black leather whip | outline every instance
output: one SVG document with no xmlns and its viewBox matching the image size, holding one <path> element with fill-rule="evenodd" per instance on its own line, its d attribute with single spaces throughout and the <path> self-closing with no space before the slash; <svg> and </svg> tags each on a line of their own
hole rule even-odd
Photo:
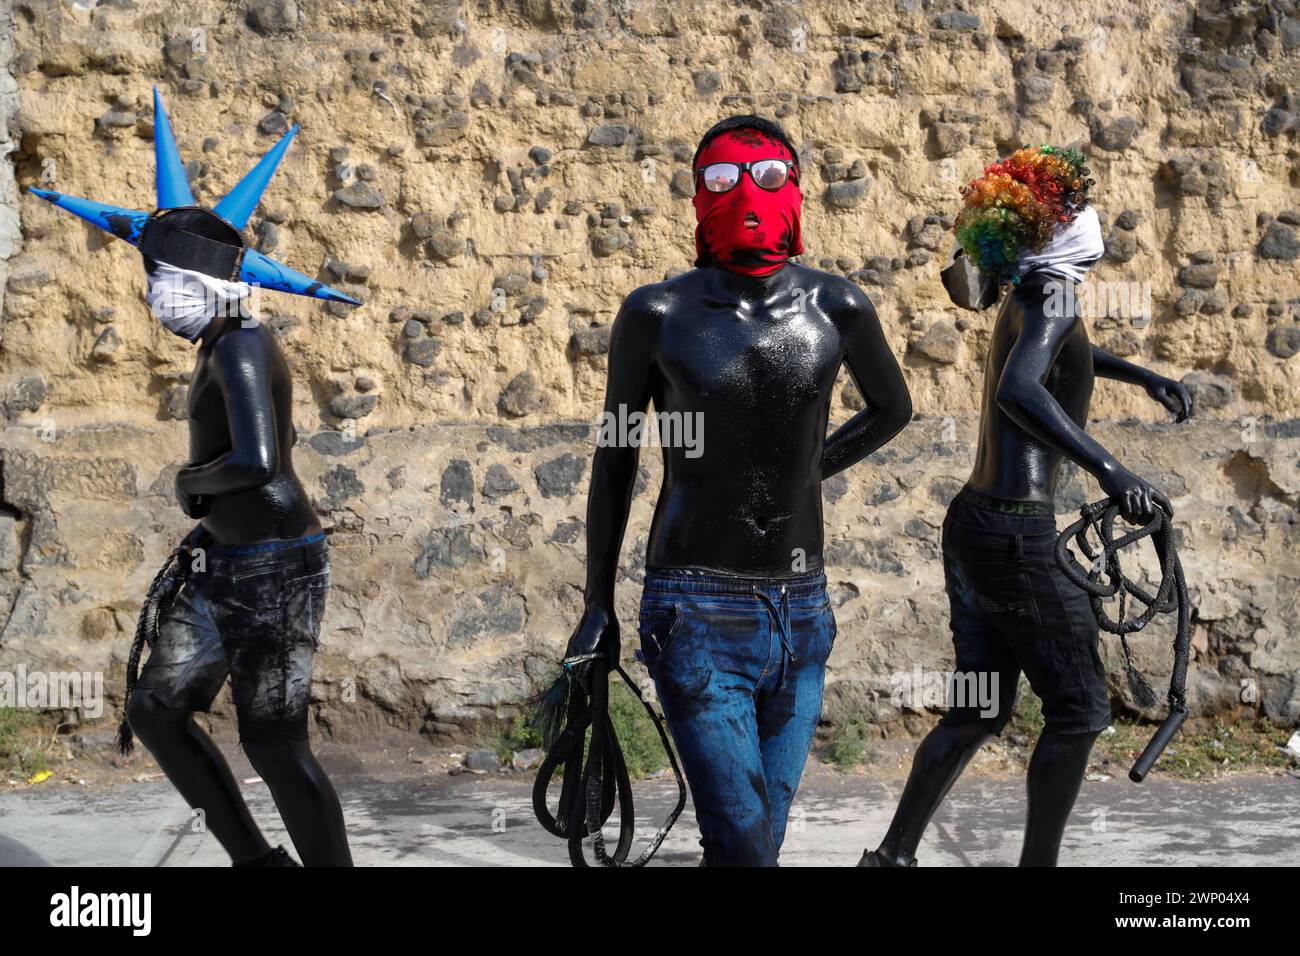
<svg viewBox="0 0 1300 956">
<path fill-rule="evenodd" d="M 1130 780 L 1141 783 L 1189 714 L 1186 704 L 1186 676 L 1190 651 L 1190 605 L 1183 569 L 1176 549 L 1171 516 L 1157 506 L 1149 523 L 1116 535 L 1115 524 L 1121 508 L 1108 498 L 1082 507 L 1080 518 L 1060 534 L 1055 549 L 1056 562 L 1067 577 L 1087 593 L 1100 629 L 1118 635 L 1123 649 L 1129 685 L 1140 708 L 1153 709 L 1158 703 L 1157 696 L 1135 666 L 1126 635 L 1142 630 L 1158 613 L 1177 613 L 1177 626 L 1173 644 L 1174 660 L 1167 697 L 1169 713 L 1129 771 Z M 1154 595 L 1123 573 L 1120 563 L 1120 550 L 1150 536 L 1161 568 L 1161 581 Z M 1145 607 L 1136 617 L 1125 620 L 1126 603 L 1130 596 Z M 1081 567 L 1068 549 L 1072 538 L 1091 566 Z M 1118 612 L 1114 620 L 1107 615 L 1103 601 L 1118 595 Z M 1087 535 L 1091 529 L 1100 541 L 1100 553 L 1095 552 Z"/>
<path fill-rule="evenodd" d="M 684 809 L 687 793 L 684 779 L 662 721 L 624 670 L 616 665 L 615 670 L 636 696 L 654 723 L 677 781 L 678 798 L 674 809 L 639 855 L 629 862 L 635 827 L 633 795 L 628 769 L 609 714 L 609 656 L 599 653 L 565 661 L 565 671 L 546 696 L 567 694 L 565 726 L 553 743 L 549 743 L 547 756 L 539 769 L 533 788 L 533 808 L 538 820 L 549 833 L 567 840 L 572 866 L 588 867 L 582 843 L 589 836 L 597 865 L 608 867 L 640 867 L 649 862 Z M 617 806 L 621 831 L 612 854 L 607 848 L 601 828 Z M 563 777 L 557 812 L 552 816 L 546 803 L 550 780 L 562 765 Z M 573 673 L 573 666 L 589 661 L 590 694 Z M 584 766 L 584 746 L 589 728 L 591 733 Z"/>
<path fill-rule="evenodd" d="M 126 716 L 126 707 L 136 687 L 141 656 L 145 644 L 152 649 L 158 637 L 160 622 L 165 618 L 190 573 L 190 564 L 184 559 L 190 552 L 188 544 L 184 542 L 170 554 L 151 583 L 137 621 L 137 627 L 128 657 L 122 719 L 117 736 L 117 745 L 121 754 L 129 754 L 134 748 L 134 737 Z"/>
</svg>

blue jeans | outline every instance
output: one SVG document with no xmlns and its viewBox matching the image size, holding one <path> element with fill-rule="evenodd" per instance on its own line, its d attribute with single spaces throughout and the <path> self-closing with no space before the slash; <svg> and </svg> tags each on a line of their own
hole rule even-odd
<svg viewBox="0 0 1300 956">
<path fill-rule="evenodd" d="M 837 631 L 822 571 L 782 579 L 733 577 L 685 569 L 647 571 L 640 613 L 641 655 L 653 680 L 689 784 L 707 865 L 776 866 L 791 806 L 821 712 L 825 665 Z"/>
</svg>

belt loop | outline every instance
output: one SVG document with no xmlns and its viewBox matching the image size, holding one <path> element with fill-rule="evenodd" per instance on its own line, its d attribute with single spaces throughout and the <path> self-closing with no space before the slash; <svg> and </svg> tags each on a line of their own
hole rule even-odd
<svg viewBox="0 0 1300 956">
<path fill-rule="evenodd" d="M 1017 533 L 1014 535 L 1015 543 L 1015 556 L 1017 560 L 1023 560 L 1024 556 L 1023 537 L 1022 533 Z"/>
</svg>

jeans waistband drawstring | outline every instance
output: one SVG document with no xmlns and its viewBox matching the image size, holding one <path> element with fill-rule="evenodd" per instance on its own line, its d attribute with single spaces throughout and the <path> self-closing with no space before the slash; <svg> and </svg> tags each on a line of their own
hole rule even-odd
<svg viewBox="0 0 1300 956">
<path fill-rule="evenodd" d="M 779 611 L 773 600 L 754 584 L 753 591 L 763 602 L 776 625 L 783 653 L 780 668 L 780 676 L 778 682 L 778 690 L 784 689 L 788 671 L 787 660 L 792 663 L 798 660 L 789 643 L 789 625 L 790 621 L 788 591 L 785 585 L 780 586 L 780 599 L 781 603 Z"/>
</svg>

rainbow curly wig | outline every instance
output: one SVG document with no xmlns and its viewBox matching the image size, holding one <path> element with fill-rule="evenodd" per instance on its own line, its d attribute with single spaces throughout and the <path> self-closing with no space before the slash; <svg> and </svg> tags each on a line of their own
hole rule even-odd
<svg viewBox="0 0 1300 956">
<path fill-rule="evenodd" d="M 983 175 L 962 186 L 963 207 L 955 222 L 955 234 L 971 262 L 985 275 L 994 276 L 998 282 L 1019 280 L 1018 258 L 1022 250 L 1040 251 L 1052 235 L 1058 223 L 1071 221 L 1087 203 L 1089 187 L 1094 185 L 1082 154 L 1074 149 L 1043 145 L 1036 147 L 1022 147 L 1003 160 L 985 167 Z"/>
</svg>

